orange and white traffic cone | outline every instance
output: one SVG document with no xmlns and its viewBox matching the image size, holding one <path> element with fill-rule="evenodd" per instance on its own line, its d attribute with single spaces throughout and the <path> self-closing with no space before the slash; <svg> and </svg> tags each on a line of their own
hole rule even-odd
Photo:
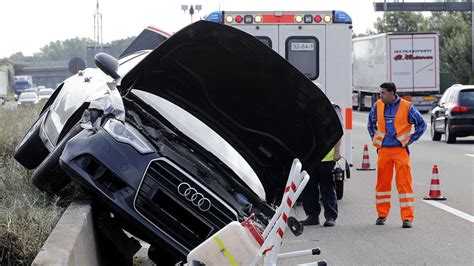
<svg viewBox="0 0 474 266">
<path fill-rule="evenodd" d="M 429 195 L 424 197 L 423 199 L 426 200 L 446 200 L 446 198 L 441 196 L 440 186 L 440 182 L 438 176 L 438 169 L 437 165 L 435 165 L 433 166 L 431 183 L 429 193 Z"/>
<path fill-rule="evenodd" d="M 364 146 L 363 157 L 362 164 L 361 168 L 357 168 L 357 170 L 369 171 L 374 170 L 375 170 L 375 168 L 371 168 L 370 165 L 368 149 L 368 145 L 366 143 Z"/>
</svg>

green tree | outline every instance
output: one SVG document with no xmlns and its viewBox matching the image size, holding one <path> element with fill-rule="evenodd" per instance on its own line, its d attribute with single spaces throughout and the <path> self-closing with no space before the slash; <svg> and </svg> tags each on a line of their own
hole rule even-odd
<svg viewBox="0 0 474 266">
<path fill-rule="evenodd" d="M 418 12 L 385 12 L 382 18 L 378 17 L 376 23 L 374 23 L 374 27 L 378 33 L 395 32 L 413 32 L 426 31 L 428 28 L 428 22 L 426 18 L 422 14 Z"/>
<path fill-rule="evenodd" d="M 22 52 L 18 52 L 13 54 L 12 54 L 9 59 L 14 62 L 26 62 L 27 60 L 25 56 L 24 56 Z"/>
<path fill-rule="evenodd" d="M 456 83 L 466 84 L 470 83 L 473 75 L 472 71 L 472 67 L 471 47 L 472 43 L 471 26 L 471 13 L 465 12 L 435 12 L 429 20 L 430 31 L 431 30 L 439 33 L 440 39 L 441 70 L 446 70 L 453 73 Z"/>
<path fill-rule="evenodd" d="M 51 42 L 47 45 L 41 48 L 40 47 L 40 52 L 34 54 L 32 57 L 28 56 L 24 56 L 22 52 L 18 52 L 10 56 L 9 59 L 14 62 L 25 63 L 36 61 L 67 61 L 74 57 L 79 57 L 85 59 L 87 56 L 87 47 L 93 45 L 93 41 L 89 38 L 81 38 L 78 37 L 74 38 L 61 41 L 57 41 Z M 117 58 L 136 37 L 129 37 L 127 38 L 113 41 L 104 45 L 110 47 L 110 53 Z"/>
<path fill-rule="evenodd" d="M 47 45 L 41 48 L 39 53 L 34 53 L 34 58 L 39 61 L 55 61 L 68 60 L 74 57 L 86 58 L 87 46 L 92 46 L 92 40 L 89 38 L 82 38 L 76 37 L 76 38 L 59 41 L 51 42 Z"/>
</svg>

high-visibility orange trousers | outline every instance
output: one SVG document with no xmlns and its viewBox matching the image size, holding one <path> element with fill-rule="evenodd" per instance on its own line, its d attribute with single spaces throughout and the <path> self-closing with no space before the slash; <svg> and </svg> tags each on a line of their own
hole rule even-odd
<svg viewBox="0 0 474 266">
<path fill-rule="evenodd" d="M 376 196 L 376 204 L 377 212 L 379 217 L 386 217 L 389 215 L 391 204 L 391 186 L 394 166 L 396 173 L 396 182 L 399 199 L 401 217 L 402 221 L 407 220 L 412 221 L 414 218 L 414 197 L 412 185 L 412 177 L 411 172 L 410 159 L 406 148 L 400 147 L 395 147 L 389 148 L 383 147 L 378 149 L 377 173 Z"/>
</svg>

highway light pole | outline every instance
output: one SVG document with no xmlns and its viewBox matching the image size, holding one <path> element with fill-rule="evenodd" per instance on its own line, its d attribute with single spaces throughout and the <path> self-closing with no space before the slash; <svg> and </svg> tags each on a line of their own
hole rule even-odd
<svg viewBox="0 0 474 266">
<path fill-rule="evenodd" d="M 186 14 L 187 9 L 188 11 L 189 9 L 189 13 L 191 18 L 191 23 L 193 23 L 193 16 L 195 9 L 198 13 L 202 8 L 202 5 L 182 5 L 181 8 Z"/>
</svg>

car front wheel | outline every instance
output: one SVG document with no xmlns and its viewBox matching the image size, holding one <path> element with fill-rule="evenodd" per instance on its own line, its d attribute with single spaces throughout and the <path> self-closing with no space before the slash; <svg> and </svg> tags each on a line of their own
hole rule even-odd
<svg viewBox="0 0 474 266">
<path fill-rule="evenodd" d="M 431 139 L 434 141 L 439 141 L 441 138 L 441 133 L 436 132 L 435 127 L 434 121 L 432 119 L 431 124 Z"/>
<path fill-rule="evenodd" d="M 70 183 L 70 178 L 66 174 L 61 168 L 59 164 L 59 159 L 68 141 L 79 133 L 83 130 L 79 122 L 64 136 L 64 137 L 56 147 L 46 158 L 38 167 L 34 172 L 32 176 L 32 181 L 35 186 L 41 191 L 53 194 L 57 192 L 63 188 Z"/>
</svg>

